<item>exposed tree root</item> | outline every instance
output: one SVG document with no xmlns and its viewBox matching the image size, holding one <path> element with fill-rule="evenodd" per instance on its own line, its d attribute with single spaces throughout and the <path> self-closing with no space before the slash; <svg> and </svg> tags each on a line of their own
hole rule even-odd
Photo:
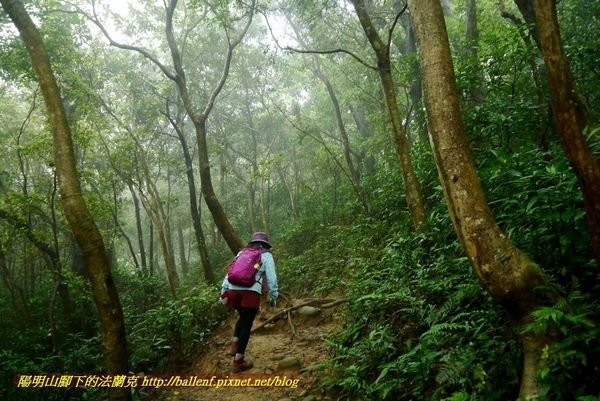
<svg viewBox="0 0 600 401">
<path fill-rule="evenodd" d="M 287 317 L 291 327 L 292 327 L 292 331 L 297 337 L 297 331 L 291 320 L 291 312 L 300 308 L 304 306 L 317 306 L 322 309 L 326 309 L 331 308 L 346 302 L 347 300 L 346 298 L 336 299 L 332 299 L 326 298 L 324 299 L 311 299 L 281 310 L 277 312 L 272 316 L 267 319 L 257 326 L 252 329 L 252 332 L 262 328 L 268 324 L 281 319 Z"/>
</svg>

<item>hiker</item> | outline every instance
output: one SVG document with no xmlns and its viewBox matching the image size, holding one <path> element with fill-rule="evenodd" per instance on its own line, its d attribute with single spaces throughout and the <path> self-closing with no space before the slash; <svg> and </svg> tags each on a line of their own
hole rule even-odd
<svg viewBox="0 0 600 401">
<path fill-rule="evenodd" d="M 278 287 L 274 261 L 273 257 L 270 251 L 271 246 L 267 234 L 263 232 L 255 232 L 248 244 L 235 258 L 230 265 L 228 273 L 223 281 L 221 291 L 221 301 L 230 305 L 237 310 L 239 317 L 236 323 L 233 338 L 230 345 L 230 353 L 234 358 L 232 365 L 232 372 L 236 373 L 247 370 L 253 367 L 252 361 L 244 359 L 244 355 L 249 339 L 253 322 L 260 308 L 261 296 L 266 276 L 266 283 L 270 296 L 270 306 L 274 308 L 278 297 Z M 236 274 L 235 269 L 241 270 L 246 269 L 250 271 L 250 281 L 241 280 Z M 245 264 L 251 267 L 242 266 Z"/>
</svg>

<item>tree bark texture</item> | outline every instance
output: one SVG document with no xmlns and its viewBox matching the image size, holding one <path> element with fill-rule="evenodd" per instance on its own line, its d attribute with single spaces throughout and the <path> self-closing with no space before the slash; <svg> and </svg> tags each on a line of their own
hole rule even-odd
<svg viewBox="0 0 600 401">
<path fill-rule="evenodd" d="M 469 91 L 470 97 L 467 101 L 480 106 L 484 101 L 484 88 L 483 86 L 484 78 L 481 66 L 479 60 L 478 50 L 479 44 L 479 35 L 476 0 L 467 0 L 466 6 L 467 16 L 466 31 L 465 29 L 466 47 L 465 52 L 466 58 L 472 70 L 472 82 Z"/>
<path fill-rule="evenodd" d="M 514 0 L 514 1 L 522 15 L 528 27 L 529 35 L 536 43 L 539 48 L 539 38 L 536 31 L 535 26 L 535 22 L 536 18 L 535 13 L 535 1 L 527 0 Z"/>
<path fill-rule="evenodd" d="M 537 265 L 512 243 L 498 227 L 487 204 L 464 136 L 455 78 L 442 9 L 438 0 L 408 0 L 420 50 L 419 57 L 423 78 L 425 101 L 429 126 L 430 139 L 440 179 L 453 224 L 476 274 L 486 289 L 499 303 L 503 305 L 519 324 L 527 322 L 532 311 L 541 304 L 543 298 L 533 290 L 547 280 Z M 522 337 L 525 358 L 520 395 L 522 399 L 536 398 L 540 392 L 535 379 L 539 368 L 538 360 L 541 349 L 538 345 L 551 340 L 541 335 L 533 340 L 529 337 Z"/>
<path fill-rule="evenodd" d="M 128 374 L 128 356 L 123 315 L 117 291 L 113 281 L 103 240 L 82 195 L 76 165 L 70 129 L 67 120 L 56 81 L 41 36 L 20 0 L 0 0 L 2 5 L 19 31 L 32 61 L 46 105 L 48 117 L 54 140 L 54 158 L 63 210 L 87 264 L 94 299 L 101 325 L 103 351 L 107 374 Z M 131 400 L 130 390 L 116 387 L 109 392 L 109 400 Z"/>
<path fill-rule="evenodd" d="M 600 269 L 600 164 L 593 154 L 584 137 L 585 130 L 593 127 L 592 119 L 583 97 L 579 95 L 572 78 L 567 59 L 563 50 L 557 17 L 555 0 L 536 0 L 535 4 L 536 24 L 540 47 L 544 57 L 550 92 L 552 111 L 557 131 L 562 145 L 582 187 L 588 227 L 598 269 Z"/>
<path fill-rule="evenodd" d="M 360 22 L 377 58 L 377 65 L 385 102 L 392 126 L 392 136 L 396 152 L 399 159 L 407 203 L 412 218 L 413 226 L 417 229 L 424 223 L 426 215 L 420 187 L 412 163 L 409 145 L 398 106 L 395 85 L 392 74 L 389 50 L 389 43 L 384 43 L 380 37 L 368 13 L 364 0 L 351 0 Z"/>
<path fill-rule="evenodd" d="M 127 180 L 127 184 L 133 201 L 134 208 L 134 212 L 136 224 L 137 240 L 140 257 L 141 269 L 142 274 L 146 275 L 149 274 L 148 263 L 146 257 L 146 253 L 143 234 L 141 212 L 139 203 L 140 203 L 133 184 L 132 180 Z"/>
<path fill-rule="evenodd" d="M 334 116 L 340 133 L 340 137 L 342 141 L 344 158 L 349 171 L 349 175 L 352 186 L 356 196 L 363 208 L 363 211 L 368 215 L 370 210 L 369 203 L 366 193 L 362 190 L 360 179 L 360 172 L 352 156 L 349 139 L 342 116 L 341 109 L 333 86 L 327 77 L 322 73 L 317 55 L 313 55 L 314 66 L 312 69 L 315 76 L 325 85 L 334 109 Z"/>
</svg>

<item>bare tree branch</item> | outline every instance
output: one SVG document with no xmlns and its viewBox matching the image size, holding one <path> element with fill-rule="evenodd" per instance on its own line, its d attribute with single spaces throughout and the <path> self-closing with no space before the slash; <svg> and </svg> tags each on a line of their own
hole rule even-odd
<svg viewBox="0 0 600 401">
<path fill-rule="evenodd" d="M 408 4 L 406 2 L 404 6 L 399 12 L 398 12 L 390 29 L 388 35 L 387 47 L 390 48 L 393 34 L 393 32 L 400 18 L 408 8 Z"/>
<path fill-rule="evenodd" d="M 224 86 L 228 75 L 232 59 L 233 51 L 241 42 L 245 36 L 252 22 L 256 4 L 256 0 L 252 0 L 248 18 L 244 27 L 237 37 L 232 42 L 228 33 L 227 36 L 229 45 L 227 51 L 227 56 L 220 80 L 208 99 L 206 106 L 202 113 L 203 118 L 207 118 L 214 105 L 216 98 Z"/>
<path fill-rule="evenodd" d="M 348 54 L 360 63 L 370 69 L 377 71 L 379 69 L 375 66 L 373 66 L 364 61 L 359 57 L 353 53 L 344 49 L 336 49 L 319 51 L 317 50 L 306 50 L 298 49 L 287 46 L 281 49 L 283 50 L 290 51 L 295 53 L 308 54 L 330 54 L 341 53 Z"/>
<path fill-rule="evenodd" d="M 341 53 L 349 55 L 361 64 L 370 69 L 377 71 L 377 67 L 369 64 L 363 60 L 358 56 L 350 51 L 344 49 L 320 50 L 306 50 L 293 48 L 289 46 L 282 47 L 279 43 L 273 32 L 272 28 L 270 24 L 267 15 L 262 12 L 261 13 L 265 19 L 268 28 L 272 38 L 279 49 L 286 51 L 303 54 L 332 54 Z"/>
<path fill-rule="evenodd" d="M 97 26 L 102 32 L 105 37 L 109 42 L 110 45 L 121 49 L 135 51 L 143 56 L 159 67 L 162 72 L 171 80 L 176 81 L 176 77 L 168 67 L 163 64 L 146 49 L 140 47 L 122 43 L 115 41 L 100 20 L 97 15 L 94 1 L 92 1 L 92 14 L 84 10 L 76 4 L 70 3 L 75 9 L 79 13 L 86 17 L 91 22 Z"/>
</svg>

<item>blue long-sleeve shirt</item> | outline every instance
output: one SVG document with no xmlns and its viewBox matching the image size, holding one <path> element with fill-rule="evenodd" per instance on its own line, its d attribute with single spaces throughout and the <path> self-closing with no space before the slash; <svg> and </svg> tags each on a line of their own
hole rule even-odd
<svg viewBox="0 0 600 401">
<path fill-rule="evenodd" d="M 227 290 L 250 290 L 262 294 L 263 281 L 266 277 L 268 289 L 269 289 L 271 299 L 276 300 L 278 297 L 278 288 L 277 275 L 276 275 L 274 259 L 271 253 L 267 251 L 264 251 L 261 256 L 261 266 L 257 271 L 254 285 L 250 287 L 245 287 L 232 284 L 227 280 L 227 274 L 222 283 L 221 294 Z"/>
</svg>

